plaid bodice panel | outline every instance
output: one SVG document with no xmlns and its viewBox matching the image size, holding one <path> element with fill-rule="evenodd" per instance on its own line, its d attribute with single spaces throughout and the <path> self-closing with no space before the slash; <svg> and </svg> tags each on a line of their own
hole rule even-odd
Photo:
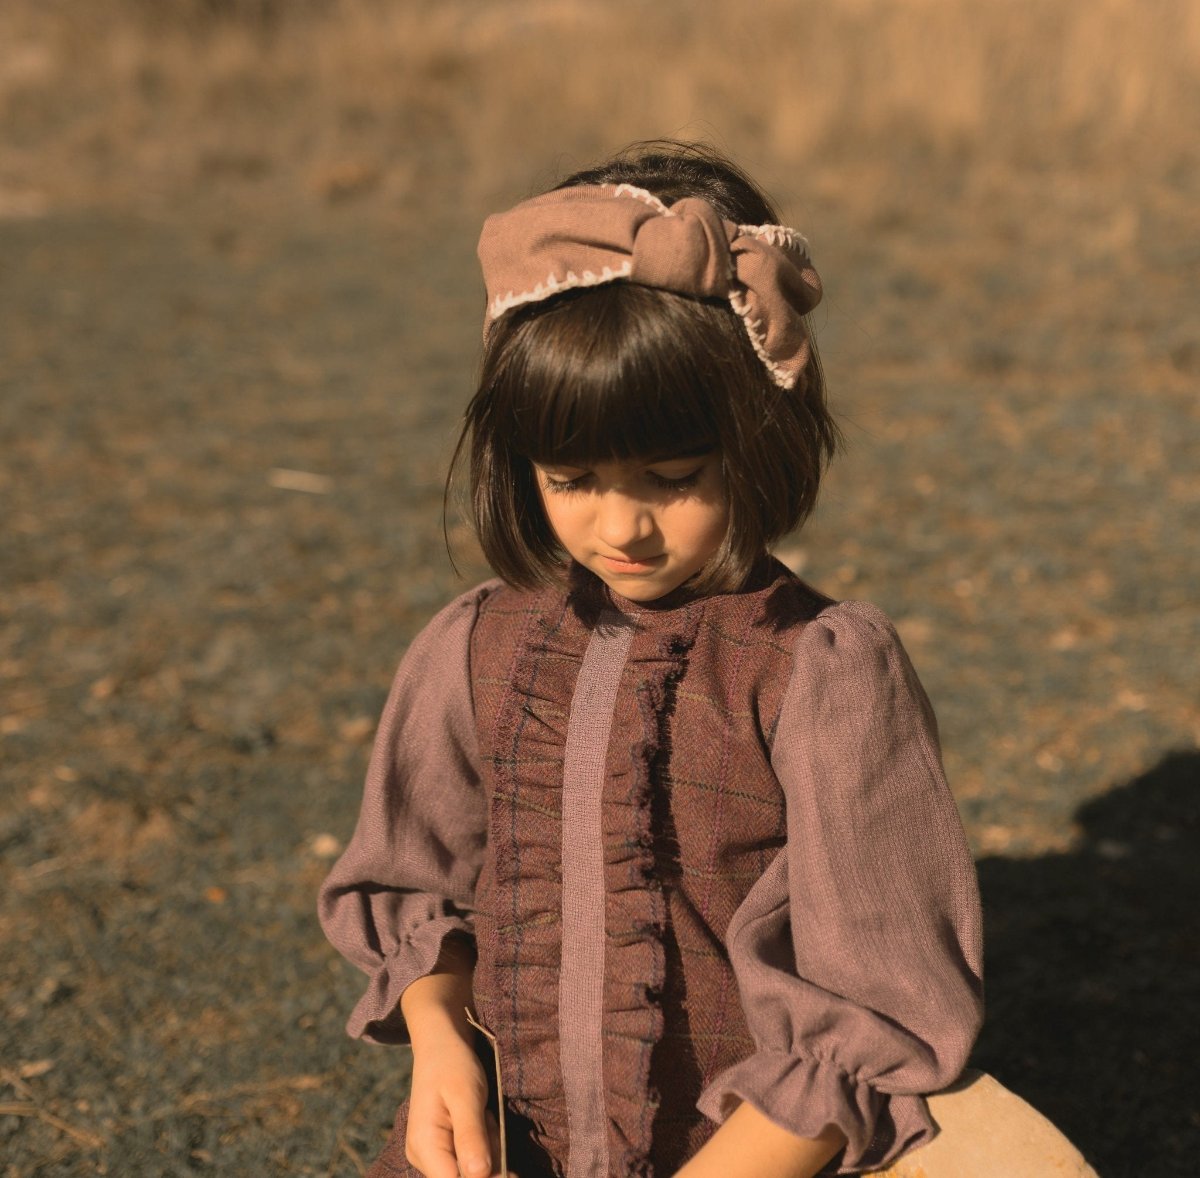
<svg viewBox="0 0 1200 1178">
<path fill-rule="evenodd" d="M 471 681 L 489 818 L 487 854 L 476 891 L 476 1000 L 479 1016 L 497 1037 L 508 1104 L 528 1132 L 513 1143 L 509 1162 L 524 1176 L 565 1173 L 572 1133 L 564 1080 L 578 1063 L 564 1049 L 575 1013 L 560 985 L 564 921 L 597 921 L 603 925 L 602 1077 L 608 1169 L 618 1175 L 671 1174 L 715 1129 L 694 1108 L 701 1091 L 715 1075 L 753 1052 L 724 940 L 729 920 L 785 842 L 784 797 L 770 765 L 771 739 L 789 677 L 796 633 L 827 601 L 774 564 L 751 590 L 649 609 L 614 600 L 586 574 L 577 574 L 568 591 L 495 591 L 483 602 L 471 643 Z M 595 719 L 572 714 L 589 645 L 615 609 L 632 631 L 614 682 L 595 831 L 563 830 L 563 792 L 568 726 Z M 563 848 L 582 838 L 601 841 L 602 888 L 563 913 Z"/>
</svg>

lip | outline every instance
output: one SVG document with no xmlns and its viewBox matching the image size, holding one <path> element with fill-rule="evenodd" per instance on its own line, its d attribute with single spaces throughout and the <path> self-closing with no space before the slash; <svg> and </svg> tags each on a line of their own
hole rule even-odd
<svg viewBox="0 0 1200 1178">
<path fill-rule="evenodd" d="M 633 574 L 633 575 L 653 572 L 665 558 L 664 554 L 632 560 L 600 554 L 600 559 L 608 570 L 615 573 Z"/>
</svg>

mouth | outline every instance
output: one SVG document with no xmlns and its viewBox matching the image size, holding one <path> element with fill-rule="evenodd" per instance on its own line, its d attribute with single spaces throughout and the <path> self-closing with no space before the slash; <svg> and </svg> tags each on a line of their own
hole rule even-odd
<svg viewBox="0 0 1200 1178">
<path fill-rule="evenodd" d="M 603 563 L 611 572 L 629 574 L 647 573 L 654 571 L 665 558 L 664 554 L 636 559 L 637 560 L 600 554 L 600 558 Z"/>
</svg>

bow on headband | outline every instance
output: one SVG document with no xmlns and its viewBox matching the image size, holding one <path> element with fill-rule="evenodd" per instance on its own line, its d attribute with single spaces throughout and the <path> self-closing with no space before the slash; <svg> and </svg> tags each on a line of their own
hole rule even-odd
<svg viewBox="0 0 1200 1178">
<path fill-rule="evenodd" d="M 645 190 L 624 184 L 574 187 L 549 192 L 485 220 L 478 249 L 488 295 L 485 338 L 492 323 L 513 307 L 546 299 L 564 291 L 622 280 L 690 296 L 726 298 L 745 324 L 751 342 L 774 383 L 792 389 L 809 361 L 811 349 L 803 316 L 819 303 L 822 289 L 804 238 L 794 230 L 778 225 L 746 226 L 725 220 L 706 200 L 690 196 L 669 207 Z"/>
</svg>

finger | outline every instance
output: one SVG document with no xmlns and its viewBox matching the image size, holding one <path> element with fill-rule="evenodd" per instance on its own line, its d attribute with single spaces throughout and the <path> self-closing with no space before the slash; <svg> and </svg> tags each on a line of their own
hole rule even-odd
<svg viewBox="0 0 1200 1178">
<path fill-rule="evenodd" d="M 498 1123 L 494 1114 L 489 1109 L 486 1114 L 486 1126 L 489 1143 L 490 1155 L 493 1160 L 493 1174 L 498 1178 L 504 1173 L 500 1161 L 501 1155 Z M 516 1178 L 512 1171 L 508 1171 L 508 1178 Z"/>
<path fill-rule="evenodd" d="M 486 1114 L 486 1124 L 492 1159 L 498 1159 L 494 1164 L 493 1178 L 502 1178 L 504 1172 L 499 1162 L 501 1156 L 499 1126 L 495 1114 L 489 1109 Z M 518 1174 L 510 1168 L 507 1172 L 507 1178 L 519 1178 Z"/>
<path fill-rule="evenodd" d="M 482 1104 L 468 1101 L 450 1109 L 453 1131 L 453 1146 L 459 1170 L 465 1178 L 489 1178 L 492 1173 L 492 1154 Z"/>
<path fill-rule="evenodd" d="M 452 1135 L 449 1129 L 439 1127 L 420 1132 L 413 1132 L 411 1125 L 406 1144 L 406 1156 L 409 1163 L 427 1178 L 459 1178 L 459 1168 L 455 1155 Z"/>
</svg>

